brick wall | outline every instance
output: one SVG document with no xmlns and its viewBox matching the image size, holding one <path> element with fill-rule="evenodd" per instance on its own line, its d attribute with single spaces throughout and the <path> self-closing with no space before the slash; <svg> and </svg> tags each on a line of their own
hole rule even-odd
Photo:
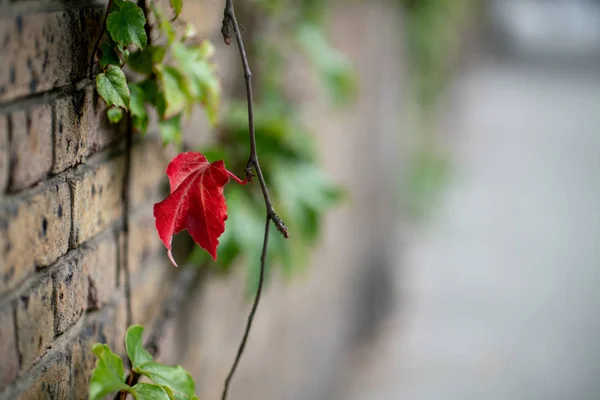
<svg viewBox="0 0 600 400">
<path fill-rule="evenodd" d="M 154 287 L 165 287 L 170 270 L 163 261 L 164 250 L 153 230 L 152 204 L 157 200 L 168 159 L 160 145 L 151 139 L 135 139 L 131 153 L 129 234 L 123 233 L 124 211 L 123 186 L 126 172 L 125 131 L 123 126 L 111 126 L 106 119 L 104 105 L 95 92 L 94 81 L 87 79 L 87 62 L 98 33 L 106 2 L 16 1 L 0 3 L 0 358 L 0 399 L 86 399 L 89 376 L 95 361 L 90 347 L 94 342 L 104 342 L 123 353 L 122 339 L 126 325 L 123 266 L 127 262 L 135 283 L 134 322 L 149 324 L 163 295 Z M 149 290 L 136 290 L 145 285 Z"/>
<path fill-rule="evenodd" d="M 106 0 L 0 0 L 0 358 L 0 399 L 86 399 L 89 376 L 95 362 L 90 345 L 104 341 L 122 355 L 126 315 L 123 266 L 127 264 L 133 278 L 133 320 L 151 327 L 175 270 L 164 257 L 164 249 L 153 228 L 152 204 L 159 199 L 168 157 L 156 141 L 136 139 L 131 154 L 128 233 L 123 233 L 123 191 L 126 161 L 123 127 L 110 126 L 85 72 Z M 264 400 L 338 398 L 332 394 L 354 348 L 357 326 L 382 311 L 364 306 L 386 296 L 386 289 L 372 284 L 375 273 L 388 280 L 385 269 L 373 267 L 373 247 L 386 258 L 381 246 L 399 247 L 391 233 L 395 220 L 388 193 L 395 190 L 392 172 L 399 126 L 396 116 L 403 103 L 400 22 L 387 0 L 340 1 L 329 25 L 335 45 L 350 56 L 359 73 L 361 94 L 353 109 L 331 110 L 322 90 L 299 59 L 290 70 L 290 86 L 317 138 L 325 168 L 346 187 L 352 200 L 327 218 L 320 248 L 314 250 L 310 272 L 288 284 L 274 267 L 271 285 L 265 290 L 246 352 L 232 384 L 231 398 Z M 159 357 L 165 362 L 181 364 L 194 375 L 200 399 L 218 398 L 238 344 L 250 305 L 244 296 L 245 272 L 242 264 L 233 274 L 207 274 L 197 281 L 166 330 Z M 184 16 L 215 43 L 217 63 L 226 100 L 236 84 L 243 84 L 237 49 L 224 46 L 219 33 L 223 1 L 185 0 Z M 210 136 L 201 112 L 190 123 L 194 145 Z M 372 193 L 379 193 L 375 208 Z"/>
</svg>

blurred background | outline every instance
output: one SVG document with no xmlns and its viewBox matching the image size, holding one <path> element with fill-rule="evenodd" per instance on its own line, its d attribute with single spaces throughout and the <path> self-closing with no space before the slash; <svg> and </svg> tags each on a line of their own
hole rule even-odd
<svg viewBox="0 0 600 400">
<path fill-rule="evenodd" d="M 282 78 L 280 91 L 317 145 L 314 163 L 343 191 L 342 197 L 313 207 L 323 224 L 314 241 L 282 269 L 274 269 L 239 373 L 234 380 L 232 398 L 263 399 L 599 399 L 600 320 L 597 316 L 600 251 L 600 135 L 600 2 L 591 0 L 427 0 L 371 1 L 261 1 L 239 6 L 244 27 L 257 46 L 278 48 L 278 60 L 257 55 L 252 62 L 259 83 Z M 226 287 L 243 285 L 242 278 L 197 293 L 205 317 L 196 325 L 183 320 L 180 328 L 205 338 L 197 350 L 186 341 L 178 355 L 198 376 L 202 390 L 215 396 L 234 350 L 228 345 L 240 335 L 243 317 L 225 312 L 227 301 L 237 304 Z M 292 233 L 308 221 L 309 211 L 290 223 Z M 310 182 L 298 189 L 310 200 L 317 189 Z M 301 56 L 286 40 L 291 31 L 304 52 Z M 233 59 L 231 76 L 240 76 Z M 305 264 L 300 273 L 284 273 L 300 266 Z M 295 233 L 285 246 L 295 247 Z M 275 189 L 285 199 L 283 185 Z"/>
</svg>

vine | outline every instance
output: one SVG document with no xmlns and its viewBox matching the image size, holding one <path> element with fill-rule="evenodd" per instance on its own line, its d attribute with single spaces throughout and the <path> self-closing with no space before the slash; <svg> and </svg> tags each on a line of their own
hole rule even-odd
<svg viewBox="0 0 600 400">
<path fill-rule="evenodd" d="M 243 353 L 267 275 L 267 262 L 276 256 L 289 269 L 299 258 L 280 240 L 288 237 L 288 229 L 274 209 L 277 204 L 298 230 L 298 247 L 301 253 L 318 235 L 320 214 L 341 199 L 341 190 L 315 166 L 311 141 L 305 130 L 291 111 L 293 106 L 283 93 L 283 81 L 276 78 L 280 62 L 261 66 L 268 70 L 259 102 L 255 109 L 250 64 L 232 0 L 225 0 L 222 27 L 223 40 L 229 45 L 235 37 L 240 54 L 246 89 L 246 112 L 244 116 L 241 104 L 234 102 L 221 123 L 216 146 L 180 154 L 172 160 L 167 169 L 171 188 L 169 197 L 154 206 L 157 229 L 172 262 L 171 243 L 173 235 L 185 229 L 204 252 L 195 251 L 190 260 L 197 265 L 208 262 L 207 253 L 225 269 L 242 257 L 249 262 L 249 293 L 254 293 L 254 300 L 236 356 L 224 385 L 222 399 L 226 399 L 229 385 Z M 96 60 L 99 67 L 95 80 L 98 93 L 107 104 L 107 117 L 113 123 L 120 123 L 125 117 L 128 127 L 128 147 L 131 148 L 131 134 L 157 129 L 164 142 L 183 147 L 182 122 L 196 104 L 202 104 L 211 123 L 217 123 L 220 89 L 212 60 L 214 48 L 208 41 L 196 42 L 193 26 L 180 21 L 182 0 L 170 0 L 171 11 L 167 14 L 154 1 L 109 0 L 101 36 L 95 44 L 90 62 L 90 77 L 93 77 Z M 131 371 L 126 377 L 122 360 L 105 345 L 96 344 L 93 351 L 99 358 L 90 383 L 90 399 L 97 399 L 116 391 L 123 400 L 129 392 L 135 399 L 195 399 L 193 379 L 180 367 L 170 367 L 156 363 L 152 358 L 158 351 L 157 332 L 152 332 L 148 353 L 141 344 L 143 327 L 132 325 L 127 332 L 126 342 Z M 299 12 L 305 20 L 291 36 L 324 78 L 334 101 L 339 104 L 353 96 L 354 82 L 349 66 L 343 57 L 329 47 L 318 27 L 323 14 L 312 0 L 302 0 Z M 228 189 L 229 211 L 224 199 L 224 186 L 232 179 L 243 185 L 257 177 L 260 186 L 266 218 L 256 218 L 259 212 L 258 199 L 254 192 L 234 186 Z M 276 47 L 260 42 L 254 48 L 274 60 L 281 56 Z M 241 180 L 225 168 L 223 161 L 209 162 L 207 158 L 232 160 L 234 169 L 244 169 L 245 179 Z M 263 241 L 260 257 L 253 257 L 257 225 L 262 225 Z M 285 2 L 270 1 L 256 3 L 267 13 Z M 248 151 L 241 138 L 244 134 L 251 150 L 243 165 L 241 154 Z M 258 155 L 258 148 L 269 162 L 263 173 Z M 163 314 L 168 319 L 175 312 L 171 301 Z M 130 279 L 126 279 L 126 295 L 130 304 Z M 235 223 L 226 231 L 227 212 Z M 270 237 L 271 222 L 281 235 Z M 137 383 L 140 376 L 147 376 L 153 383 Z M 274 198 L 268 189 L 268 183 L 275 183 Z M 123 189 L 124 202 L 127 203 L 127 188 Z M 133 320 L 128 306 L 128 324 Z M 185 296 L 180 293 L 175 299 L 180 300 Z"/>
</svg>

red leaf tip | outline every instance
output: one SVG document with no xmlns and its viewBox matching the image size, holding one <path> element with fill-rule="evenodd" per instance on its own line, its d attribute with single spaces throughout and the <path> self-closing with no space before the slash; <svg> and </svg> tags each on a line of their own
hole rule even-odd
<svg viewBox="0 0 600 400">
<path fill-rule="evenodd" d="M 174 259 L 172 254 L 172 250 L 170 248 L 167 253 L 170 260 L 175 267 L 179 267 L 178 266 Z"/>
</svg>

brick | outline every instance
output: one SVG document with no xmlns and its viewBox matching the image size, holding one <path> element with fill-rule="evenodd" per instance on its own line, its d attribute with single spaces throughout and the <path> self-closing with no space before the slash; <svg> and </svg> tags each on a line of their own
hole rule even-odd
<svg viewBox="0 0 600 400">
<path fill-rule="evenodd" d="M 87 399 L 89 383 L 93 370 L 95 366 L 96 358 L 92 351 L 93 344 L 98 342 L 96 327 L 93 324 L 83 329 L 82 333 L 75 341 L 72 346 L 71 372 L 72 376 L 73 394 L 71 398 L 76 399 Z"/>
<path fill-rule="evenodd" d="M 32 385 L 23 393 L 19 396 L 18 400 L 31 400 L 48 399 L 57 400 L 70 398 L 70 373 L 71 355 L 67 352 L 62 352 L 52 359 L 48 364 L 43 366 L 39 375 Z"/>
<path fill-rule="evenodd" d="M 52 305 L 52 294 L 53 290 L 51 277 L 44 277 L 39 283 L 26 294 L 21 295 L 17 302 L 17 308 L 16 312 L 17 320 L 17 332 L 18 348 L 21 355 L 21 370 L 26 371 L 33 365 L 37 358 L 45 353 L 48 345 L 51 343 L 54 336 L 54 311 Z"/>
<path fill-rule="evenodd" d="M 9 184 L 9 190 L 15 191 L 29 186 L 41 180 L 50 171 L 52 164 L 52 108 L 46 104 L 25 110 L 14 112 L 11 116 L 11 143 L 10 147 L 11 159 L 11 168 Z"/>
<path fill-rule="evenodd" d="M 89 56 L 95 41 L 101 30 L 103 11 L 101 7 L 60 11 L 13 16 L 5 13 L 0 19 L 0 52 L 2 59 L 0 66 L 0 101 L 9 101 L 26 95 L 43 92 L 54 88 L 67 85 L 86 76 L 88 71 Z"/>
<path fill-rule="evenodd" d="M 15 325 L 13 315 L 13 308 L 10 304 L 0 311 L 0 321 L 2 322 L 0 325 L 0 354 L 2 357 L 2 362 L 0 362 L 0 390 L 16 378 L 19 371 L 19 359 L 17 351 Z"/>
<path fill-rule="evenodd" d="M 4 115 L 0 115 L 0 193 L 4 193 L 8 185 L 9 173 L 9 152 L 8 129 L 8 118 Z"/>
<path fill-rule="evenodd" d="M 134 146 L 132 150 L 131 171 L 131 181 L 132 187 L 130 199 L 133 208 L 143 204 L 153 203 L 167 195 L 168 191 L 166 171 L 167 166 L 173 154 L 169 154 L 167 150 L 163 148 L 160 140 L 144 140 Z"/>
<path fill-rule="evenodd" d="M 119 157 L 92 168 L 86 167 L 81 170 L 79 175 L 71 181 L 73 189 L 73 237 L 74 245 L 78 245 L 103 231 L 118 219 L 122 213 L 122 191 L 124 171 L 124 157 Z"/>
<path fill-rule="evenodd" d="M 54 148 L 54 164 L 52 168 L 52 173 L 58 173 L 69 167 L 73 166 L 82 162 L 87 152 L 88 128 L 88 119 L 90 117 L 85 106 L 86 102 L 85 93 L 82 91 L 67 97 L 57 99 L 54 104 L 54 113 L 55 111 L 54 126 L 55 139 Z"/>
<path fill-rule="evenodd" d="M 95 84 L 85 89 L 85 112 L 87 116 L 88 144 L 87 142 L 87 155 L 90 155 L 103 149 L 121 139 L 124 139 L 126 134 L 126 125 L 124 120 L 119 124 L 111 124 L 108 119 L 106 113 L 107 108 L 105 103 L 99 96 L 96 91 Z"/>
<path fill-rule="evenodd" d="M 153 209 L 150 205 L 141 209 L 131 216 L 130 220 L 128 240 L 128 260 L 129 270 L 132 277 L 137 278 L 144 269 L 144 266 L 149 263 L 161 259 L 168 263 L 166 256 L 166 250 L 156 231 L 155 224 L 155 219 L 153 215 Z"/>
<path fill-rule="evenodd" d="M 0 292 L 13 288 L 17 285 L 38 266 L 46 266 L 52 263 L 67 252 L 71 226 L 71 204 L 69 186 L 64 182 L 59 182 L 35 191 L 22 197 L 15 198 L 0 204 Z"/>
<path fill-rule="evenodd" d="M 83 263 L 83 268 L 87 276 L 89 288 L 88 293 L 87 309 L 99 309 L 107 303 L 110 297 L 114 292 L 117 285 L 117 245 L 115 237 L 111 232 L 99 238 L 91 243 L 87 244 L 84 252 Z"/>
<path fill-rule="evenodd" d="M 80 253 L 75 257 L 69 257 L 61 263 L 53 274 L 55 315 L 54 324 L 55 335 L 62 334 L 72 326 L 80 318 L 87 306 L 88 290 L 88 279 L 84 272 L 82 264 L 82 255 Z"/>
</svg>

